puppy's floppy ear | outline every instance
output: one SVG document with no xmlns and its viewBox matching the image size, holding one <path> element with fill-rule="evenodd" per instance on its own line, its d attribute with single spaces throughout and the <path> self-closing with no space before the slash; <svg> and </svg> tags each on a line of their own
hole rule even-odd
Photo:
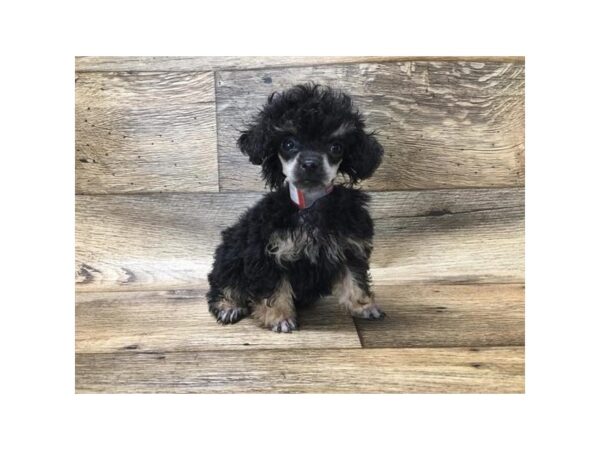
<svg viewBox="0 0 600 450">
<path fill-rule="evenodd" d="M 345 155 L 339 170 L 347 174 L 350 178 L 352 185 L 361 180 L 371 177 L 380 164 L 383 154 L 383 148 L 372 134 L 368 134 L 360 130 L 353 146 Z"/>
<path fill-rule="evenodd" d="M 254 124 L 248 127 L 246 131 L 243 131 L 238 139 L 237 143 L 242 153 L 248 156 L 251 163 L 255 165 L 262 165 L 261 174 L 267 186 L 271 189 L 277 189 L 283 185 L 285 178 L 276 152 L 273 148 L 273 134 L 270 130 L 271 123 L 264 111 L 258 115 Z M 268 102 L 272 101 L 273 96 L 271 96 Z"/>
<path fill-rule="evenodd" d="M 242 153 L 248 156 L 251 163 L 255 165 L 260 165 L 265 160 L 267 153 L 264 143 L 264 134 L 260 123 L 253 125 L 241 134 L 237 141 L 237 144 Z"/>
</svg>

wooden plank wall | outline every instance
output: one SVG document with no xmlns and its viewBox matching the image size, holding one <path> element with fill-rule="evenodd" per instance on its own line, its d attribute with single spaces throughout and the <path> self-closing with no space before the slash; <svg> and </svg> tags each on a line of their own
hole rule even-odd
<svg viewBox="0 0 600 450">
<path fill-rule="evenodd" d="M 221 186 L 223 190 L 261 190 L 257 167 L 248 166 L 243 155 L 233 151 L 240 124 L 250 119 L 269 93 L 299 81 L 313 81 L 339 88 L 351 93 L 357 106 L 363 111 L 369 125 L 378 135 L 388 153 L 376 176 L 364 184 L 366 189 L 379 190 L 521 186 L 524 179 L 523 156 L 523 131 L 524 115 L 523 104 L 524 74 L 522 65 L 503 62 L 486 62 L 407 61 L 399 63 L 373 63 L 221 72 L 217 73 L 217 111 L 219 119 L 218 142 Z"/>
<path fill-rule="evenodd" d="M 81 57 L 76 59 L 76 254 L 77 384 L 80 391 L 165 391 L 152 384 L 177 366 L 188 383 L 170 391 L 227 391 L 227 383 L 208 382 L 198 370 L 199 359 L 209 379 L 224 370 L 223 359 L 200 353 L 210 349 L 256 351 L 246 362 L 252 370 L 261 370 L 259 360 L 280 349 L 304 349 L 306 356 L 287 356 L 291 375 L 305 378 L 307 371 L 316 375 L 314 389 L 277 378 L 277 367 L 255 386 L 241 384 L 228 390 L 255 391 L 269 383 L 276 392 L 320 390 L 326 383 L 327 362 L 336 353 L 311 354 L 321 347 L 346 349 L 353 358 L 359 384 L 373 358 L 398 357 L 385 370 L 395 381 L 380 379 L 380 390 L 393 391 L 522 391 L 522 348 L 524 344 L 524 64 L 523 58 L 283 57 L 128 57 Z M 363 187 L 372 192 L 371 210 L 376 230 L 372 267 L 376 294 L 389 315 L 397 320 L 363 323 L 340 315 L 333 301 L 319 306 L 317 313 L 301 316 L 310 332 L 281 337 L 256 331 L 251 321 L 208 336 L 198 331 L 213 322 L 201 304 L 219 233 L 261 196 L 264 189 L 256 168 L 234 146 L 240 128 L 255 113 L 270 92 L 304 81 L 314 81 L 345 89 L 364 113 L 369 127 L 377 132 L 386 152 L 382 167 Z M 430 370 L 442 361 L 449 364 L 447 384 L 440 384 Z M 430 361 L 416 349 L 447 347 L 448 351 L 435 353 Z M 314 366 L 300 367 L 296 358 L 315 358 Z M 162 367 L 149 367 L 154 359 L 146 353 L 162 356 Z M 117 362 L 126 368 L 120 375 L 109 371 Z M 380 353 L 359 357 L 360 346 Z M 515 375 L 508 388 L 502 381 L 507 374 Z M 489 349 L 483 354 L 468 349 Z M 339 386 L 346 386 L 339 373 Z"/>
<path fill-rule="evenodd" d="M 76 228 L 77 288 L 82 291 L 179 288 L 184 287 L 206 287 L 206 278 L 211 266 L 214 249 L 220 238 L 220 230 L 235 221 L 241 211 L 254 204 L 261 194 L 252 192 L 238 193 L 192 193 L 131 195 L 79 195 L 76 201 Z M 475 283 L 523 282 L 524 216 L 524 197 L 522 188 L 487 189 L 373 192 L 371 208 L 376 230 L 372 260 L 372 272 L 375 282 L 382 284 L 417 282 L 444 283 Z"/>
</svg>

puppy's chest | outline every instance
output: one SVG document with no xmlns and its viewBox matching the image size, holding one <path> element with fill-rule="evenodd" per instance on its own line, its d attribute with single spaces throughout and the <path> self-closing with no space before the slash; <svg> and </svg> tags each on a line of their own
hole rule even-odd
<svg viewBox="0 0 600 450">
<path fill-rule="evenodd" d="M 266 253 L 273 257 L 279 265 L 283 265 L 297 261 L 304 258 L 315 265 L 325 261 L 334 264 L 339 264 L 345 261 L 347 251 L 357 252 L 364 257 L 368 256 L 371 246 L 370 242 L 327 232 L 318 228 L 305 224 L 301 224 L 293 229 L 275 231 L 270 237 L 266 249 Z"/>
</svg>

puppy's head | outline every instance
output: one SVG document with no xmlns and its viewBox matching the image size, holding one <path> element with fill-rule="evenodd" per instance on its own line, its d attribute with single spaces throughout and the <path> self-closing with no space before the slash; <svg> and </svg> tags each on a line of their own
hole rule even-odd
<svg viewBox="0 0 600 450">
<path fill-rule="evenodd" d="M 286 178 L 299 188 L 306 189 L 330 184 L 339 172 L 348 176 L 351 185 L 370 177 L 380 164 L 383 150 L 373 135 L 365 132 L 365 125 L 361 116 L 353 107 L 350 97 L 340 92 L 314 84 L 303 84 L 279 93 L 272 93 L 252 124 L 239 137 L 238 146 L 254 165 L 262 165 L 262 177 L 271 189 L 280 187 Z"/>
</svg>

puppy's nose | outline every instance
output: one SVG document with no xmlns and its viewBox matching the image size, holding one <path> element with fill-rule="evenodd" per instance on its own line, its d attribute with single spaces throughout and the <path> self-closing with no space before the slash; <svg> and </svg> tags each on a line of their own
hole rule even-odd
<svg viewBox="0 0 600 450">
<path fill-rule="evenodd" d="M 309 171 L 315 170 L 318 166 L 318 161 L 315 159 L 310 158 L 312 159 L 306 159 L 301 162 L 301 166 L 304 170 Z"/>
</svg>

